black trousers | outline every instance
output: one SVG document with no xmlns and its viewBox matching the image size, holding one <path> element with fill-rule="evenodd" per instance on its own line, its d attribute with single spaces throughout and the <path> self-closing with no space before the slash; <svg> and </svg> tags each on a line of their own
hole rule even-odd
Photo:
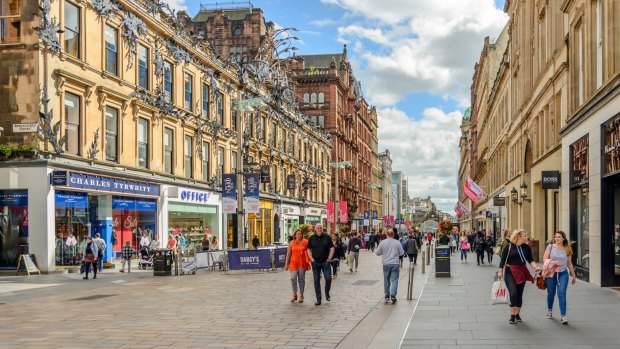
<svg viewBox="0 0 620 349">
<path fill-rule="evenodd" d="M 480 264 L 480 263 L 484 264 L 484 260 L 485 254 L 484 250 L 476 250 L 477 256 L 477 263 Z"/>
<path fill-rule="evenodd" d="M 491 249 L 486 251 L 487 255 L 487 259 L 489 264 L 491 264 L 493 259 L 494 251 Z"/>
<path fill-rule="evenodd" d="M 312 262 L 311 264 L 313 273 L 314 281 L 314 285 L 316 297 L 317 301 L 321 301 L 322 297 L 320 281 L 321 271 L 325 279 L 325 293 L 327 297 L 330 293 L 332 278 L 332 267 L 330 263 L 326 262 L 322 263 Z"/>
<path fill-rule="evenodd" d="M 417 262 L 417 253 L 415 254 L 408 254 L 408 255 L 410 262 L 411 263 L 412 263 L 416 264 Z"/>
<path fill-rule="evenodd" d="M 505 267 L 505 272 L 504 279 L 509 293 L 510 299 L 510 307 L 522 307 L 523 299 L 524 288 L 526 283 L 517 284 L 514 277 L 511 272 L 509 267 Z"/>
</svg>

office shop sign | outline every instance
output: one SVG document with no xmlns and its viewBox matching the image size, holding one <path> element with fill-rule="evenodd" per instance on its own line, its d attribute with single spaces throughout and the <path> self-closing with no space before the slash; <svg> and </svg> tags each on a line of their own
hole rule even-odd
<svg viewBox="0 0 620 349">
<path fill-rule="evenodd" d="M 209 204 L 211 199 L 213 198 L 213 194 L 209 192 L 183 188 L 179 187 L 178 190 L 178 196 L 175 198 L 169 197 L 169 200 L 177 202 L 189 203 L 194 204 Z"/>
<path fill-rule="evenodd" d="M 85 190 L 92 190 L 123 194 L 143 195 L 152 196 L 160 196 L 160 185 L 152 183 L 114 178 L 81 173 L 69 172 L 67 177 L 66 186 L 70 188 Z M 61 184 L 61 173 L 58 171 L 54 171 L 52 178 L 54 184 Z"/>
</svg>

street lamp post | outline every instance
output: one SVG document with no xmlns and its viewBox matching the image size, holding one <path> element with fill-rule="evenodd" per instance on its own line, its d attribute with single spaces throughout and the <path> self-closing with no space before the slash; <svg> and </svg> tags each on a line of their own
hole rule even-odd
<svg viewBox="0 0 620 349">
<path fill-rule="evenodd" d="M 344 161 L 340 162 L 335 162 L 328 164 L 335 169 L 335 184 L 336 188 L 335 195 L 335 231 L 338 232 L 339 226 L 339 173 L 339 169 L 348 167 L 352 166 L 351 161 Z"/>
</svg>

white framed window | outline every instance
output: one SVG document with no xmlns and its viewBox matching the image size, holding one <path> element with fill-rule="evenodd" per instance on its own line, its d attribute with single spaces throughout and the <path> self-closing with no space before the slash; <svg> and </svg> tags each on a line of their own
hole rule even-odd
<svg viewBox="0 0 620 349">
<path fill-rule="evenodd" d="M 106 123 L 105 135 L 106 139 L 105 150 L 105 156 L 107 161 L 118 162 L 118 109 L 110 107 L 106 107 L 105 113 Z"/>
<path fill-rule="evenodd" d="M 173 168 L 174 146 L 174 131 L 171 129 L 166 127 L 164 130 L 164 173 L 171 174 L 173 173 Z"/>
<path fill-rule="evenodd" d="M 138 166 L 142 168 L 148 168 L 149 164 L 149 121 L 140 117 L 138 120 Z"/>
<path fill-rule="evenodd" d="M 68 54 L 76 58 L 80 58 L 80 44 L 81 22 L 81 15 L 79 7 L 70 2 L 64 2 L 64 51 Z"/>
<path fill-rule="evenodd" d="M 184 162 L 185 168 L 185 177 L 189 178 L 193 178 L 193 140 L 191 136 L 185 136 L 184 141 L 184 150 L 185 164 Z"/>
<path fill-rule="evenodd" d="M 105 29 L 105 39 L 106 61 L 106 71 L 111 74 L 118 75 L 118 30 L 106 24 Z"/>
<path fill-rule="evenodd" d="M 0 45 L 20 43 L 21 39 L 21 0 L 2 0 L 0 3 Z"/>
</svg>

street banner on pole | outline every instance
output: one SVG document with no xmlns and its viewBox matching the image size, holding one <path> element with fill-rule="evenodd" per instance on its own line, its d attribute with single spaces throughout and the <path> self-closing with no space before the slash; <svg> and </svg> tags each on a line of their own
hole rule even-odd
<svg viewBox="0 0 620 349">
<path fill-rule="evenodd" d="M 225 214 L 236 213 L 237 205 L 236 174 L 222 174 L 222 205 L 223 203 L 222 212 Z"/>
<path fill-rule="evenodd" d="M 329 201 L 331 202 L 327 202 L 326 206 L 327 212 L 327 223 L 330 224 L 334 224 L 335 222 L 335 206 L 333 201 Z"/>
<path fill-rule="evenodd" d="M 340 205 L 339 207 L 340 223 L 348 223 L 348 210 L 347 201 L 340 201 L 339 204 Z"/>
<path fill-rule="evenodd" d="M 372 214 L 372 220 L 375 221 L 373 220 L 378 220 L 378 211 L 373 211 Z"/>
<path fill-rule="evenodd" d="M 246 213 L 260 213 L 259 204 L 259 186 L 260 174 L 256 173 L 244 173 L 245 179 L 245 188 L 244 205 Z"/>
<path fill-rule="evenodd" d="M 387 227 L 389 223 L 389 219 L 388 216 L 383 216 L 383 226 L 386 227 Z"/>
<path fill-rule="evenodd" d="M 369 226 L 370 224 L 370 211 L 364 211 L 364 226 Z"/>
<path fill-rule="evenodd" d="M 270 183 L 270 166 L 268 165 L 262 165 L 261 167 L 261 171 L 260 175 L 261 183 Z"/>
<path fill-rule="evenodd" d="M 389 216 L 389 225 L 390 227 L 394 227 L 395 225 L 395 217 L 393 216 Z"/>
</svg>

